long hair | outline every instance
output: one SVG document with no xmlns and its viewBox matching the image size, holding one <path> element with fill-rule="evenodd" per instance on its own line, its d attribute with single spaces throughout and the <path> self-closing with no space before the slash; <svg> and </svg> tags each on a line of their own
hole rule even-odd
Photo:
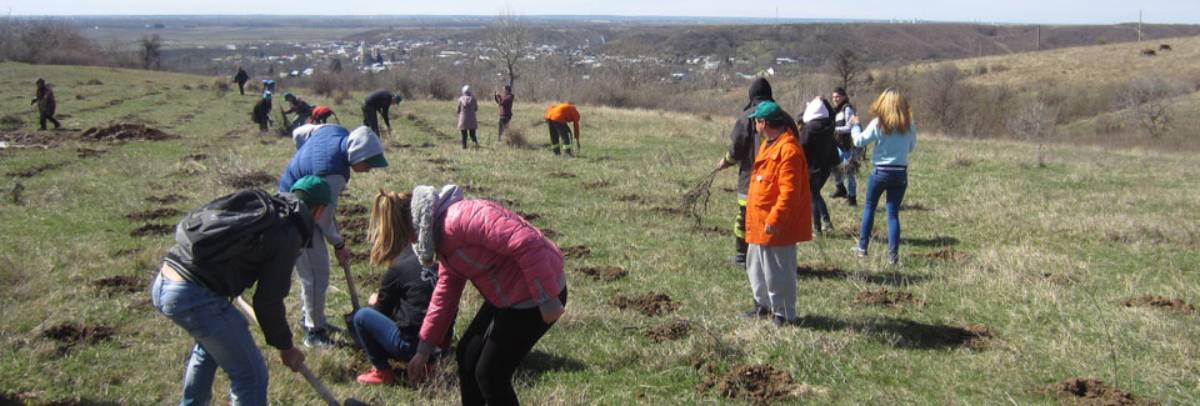
<svg viewBox="0 0 1200 406">
<path fill-rule="evenodd" d="M 887 89 L 874 101 L 870 107 L 870 111 L 878 118 L 884 134 L 908 133 L 911 125 L 911 118 L 912 114 L 910 105 L 907 99 L 897 91 L 892 89 Z"/>
<path fill-rule="evenodd" d="M 386 266 L 412 244 L 416 237 L 411 214 L 411 194 L 390 192 L 381 189 L 376 197 L 371 211 L 368 229 L 368 237 L 371 242 L 370 262 L 377 266 Z"/>
</svg>

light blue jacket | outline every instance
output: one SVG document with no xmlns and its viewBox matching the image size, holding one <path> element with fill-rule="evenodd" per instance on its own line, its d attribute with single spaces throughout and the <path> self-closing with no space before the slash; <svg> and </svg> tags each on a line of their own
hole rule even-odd
<svg viewBox="0 0 1200 406">
<path fill-rule="evenodd" d="M 857 125 L 852 128 L 851 133 L 855 147 L 862 148 L 872 144 L 877 144 L 872 151 L 872 161 L 874 165 L 908 166 L 908 155 L 914 148 L 916 144 L 916 133 L 915 124 L 910 124 L 908 132 L 904 133 L 884 134 L 878 123 L 878 118 L 870 122 L 865 131 Z"/>
</svg>

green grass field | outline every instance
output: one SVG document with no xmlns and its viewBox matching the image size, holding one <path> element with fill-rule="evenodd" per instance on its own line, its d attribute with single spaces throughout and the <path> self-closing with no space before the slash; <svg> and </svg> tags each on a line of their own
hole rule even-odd
<svg viewBox="0 0 1200 406">
<path fill-rule="evenodd" d="M 493 103 L 481 102 L 481 149 L 460 150 L 452 101 L 406 101 L 393 121 L 397 131 L 385 136 L 391 168 L 353 177 L 343 204 L 367 204 L 379 188 L 407 190 L 418 184 L 469 184 L 468 197 L 493 198 L 536 218 L 532 223 L 553 231 L 559 247 L 585 246 L 591 254 L 567 260 L 571 296 L 566 317 L 541 341 L 518 376 L 518 393 L 529 404 L 669 404 L 734 402 L 713 390 L 700 391 L 697 386 L 742 364 L 768 364 L 793 376 L 795 383 L 781 401 L 827 404 L 1053 404 L 1063 400 L 1041 389 L 1073 377 L 1100 379 L 1139 399 L 1174 404 L 1200 404 L 1200 327 L 1193 312 L 1123 305 L 1124 300 L 1149 294 L 1200 302 L 1200 218 L 1196 155 L 1102 150 L 1090 147 L 1051 146 L 1047 168 L 1035 165 L 1034 146 L 1021 143 L 948 139 L 924 134 L 912 159 L 899 267 L 886 266 L 879 238 L 869 259 L 850 254 L 860 211 L 830 200 L 837 233 L 799 246 L 800 263 L 815 269 L 800 275 L 798 305 L 803 325 L 784 328 L 735 316 L 751 303 L 745 274 L 724 262 L 733 249 L 728 231 L 735 209 L 733 170 L 719 175 L 702 226 L 675 212 L 686 189 L 708 172 L 723 153 L 732 119 L 583 106 L 583 153 L 575 159 L 556 157 L 540 146 L 548 141 L 539 106 L 519 103 L 514 124 L 535 147 L 523 150 L 496 143 Z M 191 338 L 149 306 L 148 285 L 172 237 L 163 233 L 134 238 L 130 232 L 146 224 L 173 225 L 179 216 L 132 222 L 127 214 L 167 207 L 185 211 L 234 189 L 229 181 L 258 170 L 277 177 L 295 148 L 288 138 L 258 135 L 248 116 L 255 97 L 213 91 L 212 78 L 116 69 L 0 64 L 0 110 L 17 118 L 3 134 L 34 132 L 36 117 L 28 103 L 36 76 L 55 84 L 64 125 L 79 131 L 113 121 L 139 121 L 180 137 L 166 141 L 84 142 L 76 131 L 49 133 L 67 141 L 50 149 L 0 149 L 0 400 L 45 404 L 168 404 L 176 401 Z M 377 404 L 454 404 L 458 401 L 449 363 L 439 383 L 423 389 L 358 386 L 352 379 L 369 365 L 347 347 L 306 353 L 310 365 L 338 395 Z M 272 404 L 319 404 L 317 394 L 267 350 Z M 678 308 L 656 318 L 612 306 L 614 296 L 666 293 Z M 111 327 L 111 337 L 69 345 L 47 336 L 63 323 Z M 334 321 L 350 307 L 343 277 L 334 271 L 327 312 Z M 911 294 L 911 300 L 887 307 L 855 303 L 862 292 L 882 290 Z M 689 322 L 686 337 L 655 342 L 645 332 L 679 319 Z M 382 270 L 360 262 L 353 266 L 362 292 L 373 290 Z M 628 270 L 626 277 L 610 281 L 593 280 L 578 269 L 612 266 Z M 333 106 L 344 124 L 359 123 L 357 101 Z M 467 293 L 457 326 L 465 326 L 481 301 L 478 294 Z M 289 300 L 289 319 L 298 319 L 297 286 Z M 146 198 L 180 195 L 178 203 L 153 203 Z M 214 390 L 224 400 L 228 382 L 221 376 Z M 40 167 L 50 168 L 27 178 L 16 175 Z M 97 280 L 127 277 L 105 288 Z M 881 210 L 875 235 L 886 229 Z"/>
</svg>

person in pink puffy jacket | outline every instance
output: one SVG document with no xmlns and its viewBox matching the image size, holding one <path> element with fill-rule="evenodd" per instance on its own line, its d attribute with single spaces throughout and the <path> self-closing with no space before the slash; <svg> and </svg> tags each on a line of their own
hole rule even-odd
<svg viewBox="0 0 1200 406">
<path fill-rule="evenodd" d="M 514 405 L 519 403 L 511 381 L 516 368 L 540 339 L 565 312 L 567 292 L 562 253 L 556 245 L 520 216 L 489 200 L 463 200 L 462 191 L 453 184 L 439 189 L 429 186 L 418 186 L 409 194 L 381 191 L 372 210 L 368 234 L 372 241 L 371 259 L 376 263 L 387 262 L 412 246 L 423 266 L 439 265 L 436 284 L 420 331 L 417 352 L 407 364 L 408 378 L 414 383 L 422 382 L 427 372 L 427 362 L 445 336 L 457 313 L 460 297 L 468 280 L 486 300 L 460 339 L 456 353 L 462 404 Z"/>
</svg>

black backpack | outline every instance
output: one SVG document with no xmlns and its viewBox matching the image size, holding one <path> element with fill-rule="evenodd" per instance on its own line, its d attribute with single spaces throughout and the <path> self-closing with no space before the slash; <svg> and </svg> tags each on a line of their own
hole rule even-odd
<svg viewBox="0 0 1200 406">
<path fill-rule="evenodd" d="M 264 232 L 281 223 L 287 222 L 298 206 L 294 203 L 280 197 L 273 196 L 259 189 L 245 189 L 216 199 L 188 213 L 176 227 L 175 236 L 176 242 L 189 253 L 194 264 L 222 263 L 261 246 L 261 237 Z M 308 240 L 307 234 L 304 239 Z"/>
</svg>

